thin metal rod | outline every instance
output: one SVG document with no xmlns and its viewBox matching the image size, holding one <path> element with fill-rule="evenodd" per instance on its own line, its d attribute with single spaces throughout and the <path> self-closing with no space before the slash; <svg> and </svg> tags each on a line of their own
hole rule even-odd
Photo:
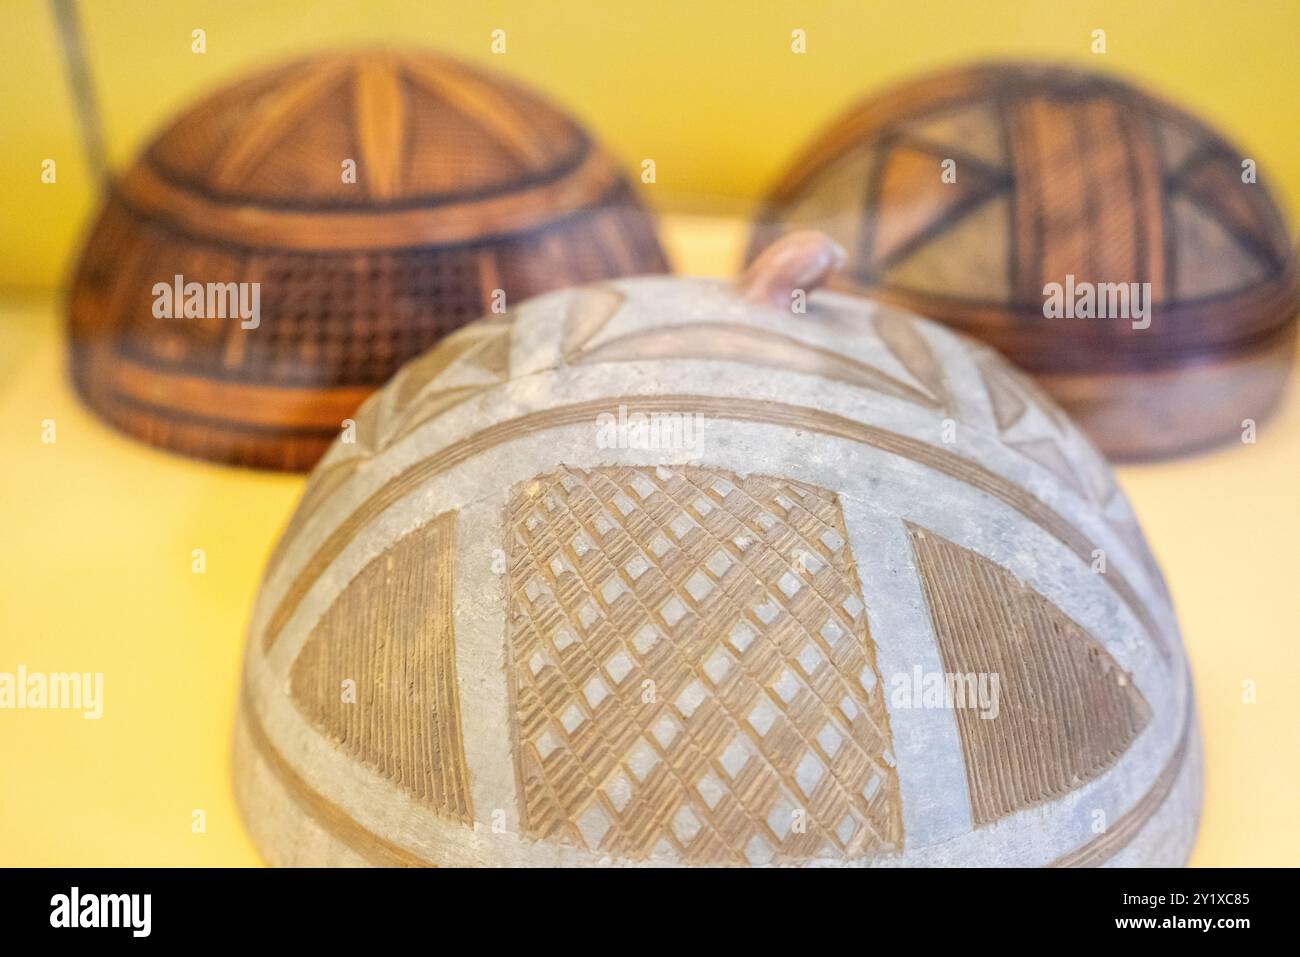
<svg viewBox="0 0 1300 957">
<path fill-rule="evenodd" d="M 68 79 L 77 112 L 85 152 L 91 173 L 107 183 L 109 176 L 102 125 L 93 82 L 84 44 L 75 0 L 50 0 L 58 27 Z"/>
</svg>

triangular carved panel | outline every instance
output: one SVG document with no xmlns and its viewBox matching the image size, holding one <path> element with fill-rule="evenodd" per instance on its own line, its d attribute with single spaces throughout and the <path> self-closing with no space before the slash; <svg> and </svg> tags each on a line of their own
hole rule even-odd
<svg viewBox="0 0 1300 957">
<path fill-rule="evenodd" d="M 452 553 L 455 513 L 446 513 L 410 533 L 372 561 L 347 585 L 312 631 L 291 669 L 291 696 L 301 712 L 339 746 L 441 814 L 460 821 L 472 820 L 468 773 L 463 748 L 456 672 L 452 606 Z M 347 681 L 354 682 L 354 695 L 345 694 Z"/>
<path fill-rule="evenodd" d="M 978 827 L 1062 796 L 1099 776 L 1116 762 L 1149 722 L 1152 710 L 1129 676 L 1096 640 L 1045 597 L 990 560 L 909 522 L 907 527 L 944 667 L 948 675 L 998 675 L 997 716 L 986 719 L 979 708 L 954 708 L 965 761 L 973 819 Z"/>
</svg>

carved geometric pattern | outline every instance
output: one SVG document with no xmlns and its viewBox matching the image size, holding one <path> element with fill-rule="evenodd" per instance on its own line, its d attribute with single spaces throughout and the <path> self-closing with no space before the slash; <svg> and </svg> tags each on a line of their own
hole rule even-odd
<svg viewBox="0 0 1300 957">
<path fill-rule="evenodd" d="M 872 366 L 836 351 L 811 345 L 791 336 L 752 326 L 727 322 L 696 322 L 643 329 L 606 341 L 570 358 L 572 362 L 644 361 L 656 359 L 729 360 L 818 376 L 860 387 L 931 408 L 937 408 L 940 404 L 927 393 Z"/>
<path fill-rule="evenodd" d="M 784 175 L 761 210 L 746 258 L 751 262 L 782 234 L 798 228 L 820 228 L 846 248 L 849 265 L 836 284 L 850 291 L 863 292 L 976 335 L 1034 374 L 1143 373 L 1157 365 L 1266 339 L 1295 314 L 1297 296 L 1287 224 L 1266 183 L 1242 183 L 1241 152 L 1203 123 L 1123 82 L 1073 69 L 1024 65 L 981 65 L 928 77 L 863 103 L 818 137 Z M 1135 331 L 1126 321 L 1104 325 L 1085 319 L 1043 321 L 1044 286 L 1067 278 L 1084 283 L 1147 282 L 1154 318 L 1151 328 Z M 954 163 L 955 178 L 943 176 L 945 160 Z"/>
<path fill-rule="evenodd" d="M 880 205 L 866 221 L 876 269 L 886 270 L 933 239 L 937 228 L 960 217 L 1007 188 L 1008 178 L 1003 171 L 972 161 L 966 165 L 956 182 L 945 183 L 946 189 L 934 190 L 929 181 L 940 174 L 947 159 L 943 150 L 909 140 L 897 140 L 883 150 L 875 175 L 874 193 Z"/>
<path fill-rule="evenodd" d="M 803 857 L 864 858 L 902 849 L 903 827 L 889 725 L 864 606 L 838 503 L 833 493 L 800 482 L 693 467 L 562 469 L 520 487 L 510 505 L 509 682 L 517 721 L 514 744 L 523 833 L 632 859 L 656 858 L 706 864 L 756 864 Z"/>
<path fill-rule="evenodd" d="M 919 330 L 917 323 L 910 318 L 891 312 L 883 312 L 874 319 L 874 327 L 881 341 L 917 381 L 923 384 L 936 403 L 950 413 L 954 407 L 942 365 Z"/>
<path fill-rule="evenodd" d="M 586 348 L 591 339 L 598 335 L 620 310 L 626 300 L 626 295 L 613 287 L 596 285 L 574 291 L 566 315 L 561 344 L 561 352 L 566 360 L 576 359 Z"/>
<path fill-rule="evenodd" d="M 501 317 L 475 323 L 458 331 L 446 339 L 436 348 L 410 363 L 394 381 L 394 403 L 381 427 L 380 449 L 386 449 L 414 431 L 470 398 L 509 380 L 509 359 L 514 315 L 508 313 Z"/>
<path fill-rule="evenodd" d="M 1031 378 L 1005 362 L 995 353 L 989 350 L 977 350 L 976 363 L 990 399 L 999 428 L 1004 432 L 1013 428 L 1030 408 L 1039 408 L 1060 433 L 1074 428 L 1054 400 Z"/>
<path fill-rule="evenodd" d="M 519 301 L 550 290 L 618 276 L 666 271 L 651 220 L 616 165 L 575 122 L 523 88 L 444 58 L 422 53 L 364 52 L 314 56 L 247 79 L 210 96 L 173 123 L 126 172 L 88 242 L 70 300 L 75 383 L 94 409 L 118 427 L 152 443 L 228 463 L 303 470 L 318 462 L 338 433 L 338 423 L 409 360 L 498 305 L 498 292 Z M 255 284 L 260 290 L 260 322 L 253 330 L 217 317 L 159 322 L 152 313 L 154 275 Z M 316 161 L 319 156 L 353 157 L 355 177 L 336 175 Z"/>
<path fill-rule="evenodd" d="M 1001 361 L 993 354 L 984 352 L 976 360 L 1002 439 L 1007 445 L 1051 472 L 1081 497 L 1100 504 L 1117 491 L 1112 474 L 1099 456 L 1073 453 L 1065 439 L 1076 430 L 1056 404 L 1032 379 Z M 1040 424 L 1033 426 L 1025 416 L 1032 408 L 1042 413 Z"/>
<path fill-rule="evenodd" d="M 459 821 L 473 820 L 462 738 L 452 615 L 452 559 L 455 513 L 444 513 L 377 556 L 344 588 L 311 633 L 290 670 L 291 696 L 303 714 L 342 748 L 440 814 Z M 355 700 L 345 700 L 345 680 L 354 682 Z"/>
<path fill-rule="evenodd" d="M 263 575 L 263 581 L 270 581 L 277 572 L 287 550 L 305 527 L 336 491 L 343 487 L 356 472 L 370 457 L 373 452 L 377 401 L 373 398 L 364 402 L 353 416 L 355 443 L 350 446 L 351 455 L 336 459 L 327 465 L 319 467 L 311 473 L 295 510 L 276 543 Z M 269 636 L 264 636 L 264 646 L 269 647 Z"/>
<path fill-rule="evenodd" d="M 1006 145 L 994 106 L 990 104 L 977 103 L 944 110 L 904 123 L 901 130 L 907 140 L 924 142 L 933 153 L 946 158 L 955 149 L 992 169 L 1003 169 L 1007 166 Z"/>
<path fill-rule="evenodd" d="M 859 442 L 905 457 L 974 486 L 1026 516 L 1086 562 L 1092 562 L 1095 543 L 1034 495 L 965 457 L 942 451 L 939 447 L 818 410 L 769 401 L 689 395 L 664 395 L 598 399 L 560 406 L 506 420 L 449 445 L 431 457 L 414 464 L 388 480 L 334 529 L 299 569 L 267 621 L 264 640 L 268 648 L 276 640 L 320 576 L 363 527 L 396 502 L 458 462 L 520 436 L 568 424 L 588 422 L 624 400 L 639 412 L 702 413 L 729 421 L 755 421 L 779 424 Z M 1172 653 L 1169 640 L 1142 599 L 1120 569 L 1111 564 L 1104 578 L 1142 625 L 1164 659 L 1169 662 Z"/>
<path fill-rule="evenodd" d="M 1168 592 L 1160 569 L 1136 522 L 1128 516 L 1117 518 L 1111 514 L 1111 507 L 1122 494 L 1106 462 L 1097 454 L 1065 440 L 1076 429 L 1057 406 L 1032 379 L 986 352 L 979 355 L 976 361 L 1002 440 L 1011 448 L 1047 469 L 1081 497 L 1103 507 L 1103 515 L 1111 529 L 1123 540 L 1142 567 L 1151 584 L 1167 601 Z M 1048 425 L 1046 431 L 1029 432 L 1022 424 L 1031 408 L 1041 411 Z"/>
<path fill-rule="evenodd" d="M 541 177 L 580 156 L 586 144 L 580 129 L 525 90 L 509 87 L 482 73 L 421 53 L 377 53 L 317 56 L 244 81 L 182 116 L 151 153 L 178 181 L 208 183 L 219 193 L 269 203 L 280 201 L 289 186 L 312 200 L 350 206 L 425 198 L 460 199 L 491 189 L 514 186 L 521 177 Z M 356 182 L 342 182 L 340 177 L 310 176 L 313 151 L 356 150 Z M 238 136 L 227 135 L 233 116 L 243 117 Z"/>
<path fill-rule="evenodd" d="M 656 359 L 715 359 L 736 361 L 822 376 L 933 408 L 946 407 L 948 399 L 940 365 L 910 320 L 887 315 L 875 324 L 881 341 L 925 388 L 924 392 L 844 353 L 819 347 L 792 337 L 742 323 L 708 321 L 638 329 L 593 345 L 593 341 L 619 312 L 626 296 L 612 287 L 598 286 L 576 291 L 570 303 L 563 332 L 562 355 L 570 363 L 641 361 Z"/>
<path fill-rule="evenodd" d="M 382 395 L 370 398 L 354 413 L 351 439 L 328 465 L 321 466 L 312 473 L 296 510 L 283 531 L 268 562 L 263 581 L 269 581 L 277 571 L 287 549 L 323 505 L 354 476 L 370 458 L 465 401 L 508 380 L 514 314 L 507 313 L 499 317 L 485 319 L 455 331 L 427 353 L 407 364 L 392 380 L 392 403 L 380 415 Z M 263 638 L 265 647 L 270 647 L 276 632 L 268 629 Z"/>
<path fill-rule="evenodd" d="M 1164 804 L 1182 772 L 1188 755 L 1196 720 L 1193 697 L 1189 695 L 1187 707 L 1183 716 L 1182 731 L 1171 756 L 1159 775 L 1137 802 L 1122 814 L 1110 820 L 1105 830 L 1092 836 L 1087 842 L 1053 861 L 1049 867 L 1095 867 L 1103 864 L 1117 854 L 1130 843 Z"/>
<path fill-rule="evenodd" d="M 1096 640 L 1052 603 L 990 560 L 920 527 L 906 523 L 944 666 L 947 673 L 999 676 L 999 710 L 996 718 L 986 719 L 976 709 L 955 708 L 964 755 L 972 811 L 977 827 L 1064 795 L 1100 775 L 1117 761 L 1150 720 L 1151 708 L 1125 672 Z"/>
</svg>

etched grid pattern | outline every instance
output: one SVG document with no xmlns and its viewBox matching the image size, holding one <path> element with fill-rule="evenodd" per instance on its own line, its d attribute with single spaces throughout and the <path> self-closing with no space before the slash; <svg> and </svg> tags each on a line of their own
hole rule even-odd
<svg viewBox="0 0 1300 957">
<path fill-rule="evenodd" d="M 560 469 L 519 488 L 510 505 L 510 682 L 517 722 L 514 744 L 524 833 L 631 859 L 658 858 L 696 863 L 753 864 L 820 857 L 857 858 L 902 849 L 900 798 L 883 695 L 838 503 L 830 492 L 793 481 L 692 467 Z"/>
</svg>

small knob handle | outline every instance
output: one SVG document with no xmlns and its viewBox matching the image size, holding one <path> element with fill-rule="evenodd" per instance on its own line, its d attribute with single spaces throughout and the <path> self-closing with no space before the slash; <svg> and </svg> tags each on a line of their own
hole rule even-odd
<svg viewBox="0 0 1300 957">
<path fill-rule="evenodd" d="M 831 273 L 842 268 L 848 259 L 844 248 L 825 234 L 815 230 L 800 230 L 786 235 L 763 251 L 745 271 L 737 283 L 739 294 L 747 301 L 789 309 L 795 289 L 810 292 L 822 284 Z"/>
</svg>

